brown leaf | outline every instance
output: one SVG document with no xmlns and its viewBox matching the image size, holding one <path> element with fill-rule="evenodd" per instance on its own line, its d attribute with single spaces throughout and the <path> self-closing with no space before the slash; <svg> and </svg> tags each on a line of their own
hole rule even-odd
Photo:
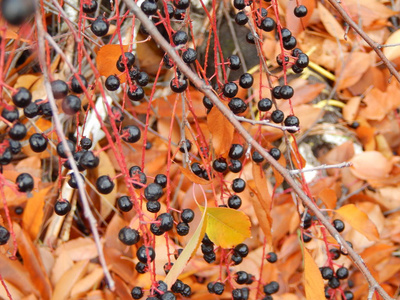
<svg viewBox="0 0 400 300">
<path fill-rule="evenodd" d="M 100 211 L 101 217 L 105 219 L 114 209 L 115 204 L 117 196 L 118 184 L 117 180 L 113 180 L 115 185 L 111 193 L 100 196 L 101 202 L 101 206 Z M 99 154 L 99 158 L 101 162 L 97 170 L 99 176 L 104 175 L 109 175 L 112 179 L 116 174 L 115 169 L 109 157 L 105 151 L 101 151 Z"/>
<path fill-rule="evenodd" d="M 229 151 L 232 143 L 234 131 L 234 127 L 219 110 L 215 107 L 213 107 L 207 116 L 207 121 L 208 127 L 212 136 L 212 144 L 216 155 L 221 156 Z"/>
<path fill-rule="evenodd" d="M 352 123 L 355 119 L 357 115 L 361 101 L 361 97 L 357 97 L 359 96 L 355 97 L 352 97 L 347 103 L 343 109 L 343 116 L 345 120 L 349 123 Z"/>
<path fill-rule="evenodd" d="M 200 184 L 202 185 L 206 185 L 211 183 L 212 182 L 205 179 L 199 177 L 193 173 L 189 170 L 180 166 L 179 167 L 179 168 L 184 175 L 191 181 L 194 183 Z"/>
<path fill-rule="evenodd" d="M 323 189 L 318 195 L 318 196 L 324 203 L 328 209 L 334 209 L 336 206 L 337 198 L 336 193 L 333 189 L 327 188 Z"/>
<path fill-rule="evenodd" d="M 310 300 L 315 299 L 325 299 L 324 286 L 324 282 L 320 271 L 317 265 L 312 257 L 306 248 L 304 248 L 304 283 L 306 298 Z"/>
<path fill-rule="evenodd" d="M 100 74 L 107 77 L 111 75 L 120 74 L 121 72 L 117 69 L 116 64 L 118 60 L 122 53 L 128 51 L 128 45 L 106 45 L 101 47 L 97 54 L 96 61 L 97 67 Z M 125 82 L 125 77 L 124 75 L 120 77 L 121 82 Z"/>
<path fill-rule="evenodd" d="M 97 286 L 100 283 L 104 276 L 104 272 L 100 266 L 96 267 L 95 267 L 93 271 L 83 278 L 76 283 L 73 287 L 71 291 L 71 297 L 76 297 L 80 295 L 81 295 Z"/>
<path fill-rule="evenodd" d="M 343 28 L 336 19 L 322 3 L 318 2 L 317 6 L 320 19 L 329 34 L 334 37 L 340 40 L 344 40 L 345 34 Z"/>
<path fill-rule="evenodd" d="M 355 84 L 360 80 L 363 75 L 369 68 L 371 64 L 371 58 L 369 54 L 362 52 L 354 52 L 344 55 L 343 59 L 339 59 L 336 67 L 335 74 L 338 80 L 338 90 L 340 90 L 351 86 Z"/>
<path fill-rule="evenodd" d="M 389 174 L 392 168 L 392 163 L 385 158 L 380 152 L 374 151 L 367 151 L 356 155 L 351 161 L 354 164 L 351 168 L 352 173 L 356 176 L 361 179 L 367 180 L 372 179 L 382 179 L 388 177 Z"/>
</svg>

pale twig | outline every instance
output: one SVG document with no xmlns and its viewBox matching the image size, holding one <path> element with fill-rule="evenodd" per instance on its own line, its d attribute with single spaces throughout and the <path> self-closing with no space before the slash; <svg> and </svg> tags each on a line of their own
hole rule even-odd
<svg viewBox="0 0 400 300">
<path fill-rule="evenodd" d="M 284 178 L 303 202 L 320 221 L 333 237 L 338 239 L 338 243 L 344 247 L 348 252 L 349 256 L 367 280 L 369 285 L 375 287 L 379 294 L 386 300 L 393 300 L 377 282 L 370 272 L 360 256 L 348 245 L 331 223 L 323 214 L 310 198 L 306 195 L 301 186 L 299 186 L 289 173 L 287 169 L 282 166 L 258 143 L 252 137 L 236 118 L 236 117 L 221 101 L 214 90 L 199 77 L 186 65 L 178 54 L 174 50 L 170 44 L 162 36 L 154 25 L 136 4 L 133 0 L 124 0 L 129 8 L 141 22 L 148 32 L 162 49 L 167 52 L 170 57 L 176 64 L 179 69 L 195 86 L 195 87 L 211 100 L 215 106 L 235 128 L 239 134 L 243 137 L 245 141 L 257 150 Z"/>
<path fill-rule="evenodd" d="M 383 53 L 380 48 L 381 45 L 372 40 L 363 30 L 363 29 L 358 26 L 351 18 L 343 8 L 337 0 L 328 0 L 328 1 L 338 12 L 342 17 L 344 21 L 358 33 L 370 46 L 376 53 L 387 67 L 392 75 L 396 78 L 399 83 L 400 81 L 400 75 L 392 64 Z"/>
<path fill-rule="evenodd" d="M 283 126 L 278 124 L 274 124 L 272 123 L 268 120 L 260 120 L 260 121 L 248 119 L 241 116 L 236 116 L 236 118 L 238 121 L 245 122 L 249 123 L 253 125 L 261 125 L 268 126 L 279 129 L 283 131 L 291 130 L 294 131 L 298 131 L 299 129 L 299 127 L 293 126 Z"/>
<path fill-rule="evenodd" d="M 85 192 L 85 187 L 82 178 L 78 175 L 79 171 L 68 145 L 58 113 L 58 109 L 52 92 L 46 61 L 45 53 L 46 53 L 45 41 L 46 33 L 43 27 L 41 14 L 39 8 L 36 13 L 36 21 L 38 33 L 38 44 L 39 48 L 38 55 L 39 61 L 42 68 L 44 79 L 44 83 L 49 103 L 53 112 L 53 116 L 56 130 L 58 135 L 61 140 L 63 147 L 76 178 L 79 193 L 84 210 L 84 214 L 90 225 L 91 229 L 98 253 L 100 263 L 102 267 L 108 286 L 112 290 L 114 290 L 115 284 L 108 269 L 104 256 L 103 249 L 97 229 L 97 222 L 93 215 L 87 198 Z M 52 39 L 48 39 L 49 42 L 53 41 Z"/>
<path fill-rule="evenodd" d="M 352 166 L 352 163 L 350 162 L 343 162 L 343 163 L 331 165 L 324 164 L 316 167 L 299 169 L 290 170 L 289 172 L 291 175 L 298 174 L 306 172 L 310 172 L 314 171 L 330 169 L 337 168 L 343 168 Z"/>
</svg>

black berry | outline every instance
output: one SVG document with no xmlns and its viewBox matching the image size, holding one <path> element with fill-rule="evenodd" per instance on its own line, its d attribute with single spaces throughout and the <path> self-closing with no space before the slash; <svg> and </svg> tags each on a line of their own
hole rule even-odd
<svg viewBox="0 0 400 300">
<path fill-rule="evenodd" d="M 67 214 L 71 209 L 71 205 L 69 201 L 65 199 L 61 200 L 57 200 L 54 206 L 54 210 L 57 215 L 63 216 Z"/>
<path fill-rule="evenodd" d="M 336 219 L 333 221 L 333 225 L 338 232 L 342 232 L 345 228 L 345 226 L 344 222 L 338 219 Z"/>
<path fill-rule="evenodd" d="M 69 88 L 66 82 L 62 80 L 56 80 L 51 82 L 51 88 L 55 99 L 62 99 L 67 96 Z"/>
<path fill-rule="evenodd" d="M 329 267 L 324 267 L 320 268 L 320 273 L 321 271 L 322 278 L 328 280 L 332 278 L 334 274 L 333 270 Z"/>
<path fill-rule="evenodd" d="M 19 112 L 17 108 L 12 106 L 8 109 L 7 107 L 4 107 L 3 111 L 1 112 L 1 116 L 8 121 L 12 123 L 16 120 L 19 119 Z"/>
<path fill-rule="evenodd" d="M 188 36 L 186 32 L 179 30 L 174 33 L 172 37 L 174 45 L 181 45 L 186 44 L 188 40 Z"/>
<path fill-rule="evenodd" d="M 239 25 L 243 26 L 243 25 L 247 24 L 248 20 L 248 18 L 245 12 L 241 11 L 237 13 L 235 17 L 235 22 Z"/>
<path fill-rule="evenodd" d="M 226 83 L 223 88 L 223 94 L 225 97 L 232 98 L 236 96 L 238 92 L 238 86 L 233 82 L 228 82 L 230 83 Z"/>
<path fill-rule="evenodd" d="M 97 18 L 91 25 L 91 30 L 93 33 L 95 35 L 99 37 L 105 36 L 108 32 L 109 28 L 109 24 L 107 20 L 102 16 L 101 15 L 97 17 Z"/>
<path fill-rule="evenodd" d="M 144 197 L 149 201 L 156 201 L 161 198 L 161 197 L 163 193 L 162 188 L 159 184 L 155 183 L 151 183 L 145 188 L 144 193 Z"/>
<path fill-rule="evenodd" d="M 341 268 L 337 269 L 336 274 L 337 278 L 340 279 L 344 279 L 348 278 L 349 274 L 349 272 L 347 268 L 345 267 L 339 267 Z"/>
<path fill-rule="evenodd" d="M 239 209 L 242 204 L 242 201 L 240 197 L 236 195 L 233 195 L 228 198 L 228 207 L 234 209 Z"/>
<path fill-rule="evenodd" d="M 234 97 L 236 98 L 231 99 L 228 104 L 229 107 L 234 114 L 239 114 L 245 112 L 247 108 L 247 104 L 240 98 Z"/>
<path fill-rule="evenodd" d="M 194 214 L 193 210 L 191 209 L 184 209 L 181 214 L 181 220 L 186 223 L 189 223 L 193 221 L 195 215 Z"/>
<path fill-rule="evenodd" d="M 177 224 L 176 228 L 178 235 L 182 236 L 186 236 L 189 232 L 190 228 L 188 224 L 184 222 L 181 222 Z"/>
<path fill-rule="evenodd" d="M 229 64 L 228 67 L 233 70 L 237 70 L 240 69 L 241 65 L 241 63 L 240 58 L 236 55 L 231 55 L 228 59 Z"/>
<path fill-rule="evenodd" d="M 275 263 L 277 260 L 277 256 L 275 252 L 269 252 L 266 256 L 266 260 L 271 263 Z"/>
<path fill-rule="evenodd" d="M 268 295 L 274 294 L 275 293 L 279 291 L 279 283 L 275 281 L 273 281 L 268 284 L 264 286 L 264 293 Z"/>
<path fill-rule="evenodd" d="M 127 227 L 123 227 L 119 232 L 118 237 L 121 242 L 126 245 L 133 245 L 139 242 L 140 238 L 139 232 L 137 230 Z"/>
<path fill-rule="evenodd" d="M 27 133 L 27 130 L 24 124 L 18 122 L 13 125 L 13 127 L 9 130 L 8 134 L 11 139 L 18 141 L 24 139 Z"/>
<path fill-rule="evenodd" d="M 128 212 L 133 208 L 133 204 L 129 197 L 125 195 L 126 196 L 122 196 L 117 199 L 117 204 L 119 209 L 124 212 Z"/>
<path fill-rule="evenodd" d="M 302 5 L 298 5 L 300 6 L 295 7 L 294 11 L 294 15 L 299 18 L 305 17 L 306 16 L 308 11 L 306 7 L 307 6 Z"/>
<path fill-rule="evenodd" d="M 249 251 L 249 250 L 247 245 L 243 243 L 239 244 L 234 248 L 234 250 L 238 255 L 239 255 L 244 258 L 245 257 L 248 255 Z"/>
<path fill-rule="evenodd" d="M 80 111 L 81 107 L 81 102 L 80 98 L 74 95 L 69 95 L 63 99 L 62 104 L 62 109 L 66 115 L 73 115 Z"/>
<path fill-rule="evenodd" d="M 31 148 L 34 152 L 39 153 L 45 151 L 47 147 L 48 141 L 43 135 L 38 133 L 33 133 L 29 139 L 29 143 Z"/>
<path fill-rule="evenodd" d="M 23 88 L 18 88 L 18 91 L 12 96 L 12 100 L 15 106 L 22 108 L 26 107 L 27 106 L 31 103 L 32 99 L 32 96 L 28 89 L 21 87 Z M 11 2 L 14 0 L 9 0 L 6 2 Z M 3 6 L 5 1 L 3 1 Z"/>
<path fill-rule="evenodd" d="M 193 48 L 188 48 L 187 50 L 183 52 L 182 57 L 183 61 L 188 64 L 193 63 L 195 62 L 197 58 L 197 54 L 196 50 L 192 49 Z"/>
<path fill-rule="evenodd" d="M 4 227 L 0 225 L 0 245 L 4 245 L 8 242 L 10 235 L 9 231 Z"/>
<path fill-rule="evenodd" d="M 163 174 L 159 174 L 155 176 L 154 183 L 158 184 L 163 188 L 165 188 L 167 185 L 167 176 Z"/>
<path fill-rule="evenodd" d="M 119 88 L 120 84 L 120 81 L 118 77 L 114 75 L 109 75 L 111 76 L 108 76 L 105 82 L 105 86 L 107 90 L 111 91 L 115 91 Z"/>
<path fill-rule="evenodd" d="M 284 113 L 280 110 L 276 109 L 278 110 L 273 111 L 271 115 L 271 120 L 275 123 L 279 123 L 283 122 L 284 118 Z"/>
<path fill-rule="evenodd" d="M 133 125 L 127 125 L 129 126 L 125 126 L 122 130 L 123 137 L 122 138 L 125 142 L 130 143 L 134 143 L 140 140 L 141 136 L 141 132 L 139 128 L 137 126 Z"/>
<path fill-rule="evenodd" d="M 258 103 L 258 109 L 263 112 L 268 111 L 272 108 L 272 104 L 273 104 L 271 100 L 272 99 L 266 98 L 261 99 Z"/>
<path fill-rule="evenodd" d="M 84 90 L 82 86 L 78 80 L 74 75 L 71 79 L 71 91 L 75 93 L 80 94 L 84 92 Z M 83 85 L 87 90 L 88 87 L 88 83 L 86 79 L 82 74 L 78 75 Z M 97 2 L 93 0 L 91 1 L 94 2 L 95 2 L 97 7 Z"/>
<path fill-rule="evenodd" d="M 239 79 L 239 85 L 243 88 L 247 89 L 251 87 L 253 84 L 254 80 L 252 75 L 248 73 L 245 73 L 241 75 Z"/>
<path fill-rule="evenodd" d="M 112 180 L 108 175 L 103 175 L 99 177 L 96 182 L 96 187 L 100 194 L 107 194 L 111 193 L 115 185 Z"/>
<path fill-rule="evenodd" d="M 156 254 L 154 250 L 151 246 L 147 247 L 143 245 L 137 250 L 136 255 L 139 261 L 143 263 L 147 263 L 149 259 L 150 263 L 151 262 L 155 259 Z"/>
<path fill-rule="evenodd" d="M 31 192 L 34 186 L 34 182 L 33 178 L 30 174 L 26 173 L 20 173 L 16 179 L 16 182 L 18 191 L 23 192 Z"/>
</svg>

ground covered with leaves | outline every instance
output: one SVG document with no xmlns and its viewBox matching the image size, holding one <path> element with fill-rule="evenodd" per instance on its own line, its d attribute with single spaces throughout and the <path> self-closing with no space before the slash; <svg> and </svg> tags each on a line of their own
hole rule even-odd
<svg viewBox="0 0 400 300">
<path fill-rule="evenodd" d="M 0 299 L 273 299 L 277 300 L 360 299 L 398 299 L 400 283 L 400 155 L 400 84 L 395 70 L 400 62 L 400 0 L 346 0 L 334 7 L 331 1 L 303 0 L 190 0 L 132 1 L 56 0 L 48 1 L 2 0 L 0 26 L 0 199 Z M 147 26 L 135 7 L 146 14 L 151 24 Z M 165 47 L 156 34 L 169 44 Z M 374 40 L 372 47 L 365 36 Z"/>
</svg>

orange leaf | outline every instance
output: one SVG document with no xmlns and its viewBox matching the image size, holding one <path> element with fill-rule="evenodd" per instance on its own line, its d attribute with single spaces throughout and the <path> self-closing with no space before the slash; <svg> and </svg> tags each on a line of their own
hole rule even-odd
<svg viewBox="0 0 400 300">
<path fill-rule="evenodd" d="M 212 182 L 205 179 L 199 177 L 193 173 L 189 170 L 180 166 L 179 167 L 179 168 L 184 175 L 191 181 L 194 183 L 200 184 L 202 185 L 206 185 L 211 183 Z"/>
<path fill-rule="evenodd" d="M 100 75 L 108 77 L 108 76 L 122 73 L 116 68 L 116 63 L 118 59 L 122 53 L 121 45 L 106 45 L 101 47 L 97 54 L 96 61 L 98 69 Z M 124 52 L 128 51 L 128 45 L 123 45 L 122 47 Z M 121 82 L 125 81 L 120 78 Z"/>
<path fill-rule="evenodd" d="M 361 179 L 367 180 L 376 179 L 382 179 L 387 178 L 392 168 L 392 164 L 384 155 L 377 151 L 368 151 L 355 155 L 351 161 L 354 164 L 351 168 L 352 173 L 357 177 Z"/>
<path fill-rule="evenodd" d="M 335 71 L 336 77 L 341 79 L 338 83 L 338 88 L 343 89 L 351 86 L 357 83 L 361 78 L 365 72 L 370 68 L 371 62 L 370 55 L 366 53 L 360 52 L 356 52 L 348 54 L 344 57 L 343 62 L 339 60 Z"/>
<path fill-rule="evenodd" d="M 288 1 L 288 4 L 286 10 L 286 23 L 287 21 L 286 27 L 290 30 L 291 30 L 293 35 L 296 35 L 302 32 L 309 22 L 313 13 L 315 6 L 315 1 L 313 0 L 299 0 L 297 1 Z M 298 18 L 294 16 L 294 8 L 298 5 L 303 5 L 307 7 L 308 12 L 306 16 L 301 18 Z"/>
<path fill-rule="evenodd" d="M 351 225 L 354 229 L 358 231 L 370 240 L 375 241 L 379 240 L 379 234 L 377 229 L 375 225 L 369 218 L 365 213 L 360 210 L 353 204 L 349 204 L 342 207 L 335 212 L 344 218 L 343 219 Z"/>
<path fill-rule="evenodd" d="M 336 206 L 337 199 L 336 192 L 332 189 L 328 188 L 324 188 L 318 195 L 318 196 L 324 203 L 328 209 L 334 209 Z"/>
<path fill-rule="evenodd" d="M 320 271 L 314 260 L 308 250 L 304 247 L 304 282 L 306 297 L 306 299 L 310 300 L 319 299 L 325 299 L 324 286 L 324 282 Z"/>
<path fill-rule="evenodd" d="M 214 107 L 207 116 L 207 124 L 209 129 L 212 136 L 212 142 L 215 153 L 218 157 L 229 151 L 232 143 L 234 132 L 234 127 L 218 109 Z"/>
<path fill-rule="evenodd" d="M 318 11 L 320 18 L 321 21 L 329 34 L 334 37 L 340 40 L 344 40 L 345 33 L 342 26 L 339 23 L 336 19 L 329 11 L 325 6 L 318 2 Z"/>
</svg>

